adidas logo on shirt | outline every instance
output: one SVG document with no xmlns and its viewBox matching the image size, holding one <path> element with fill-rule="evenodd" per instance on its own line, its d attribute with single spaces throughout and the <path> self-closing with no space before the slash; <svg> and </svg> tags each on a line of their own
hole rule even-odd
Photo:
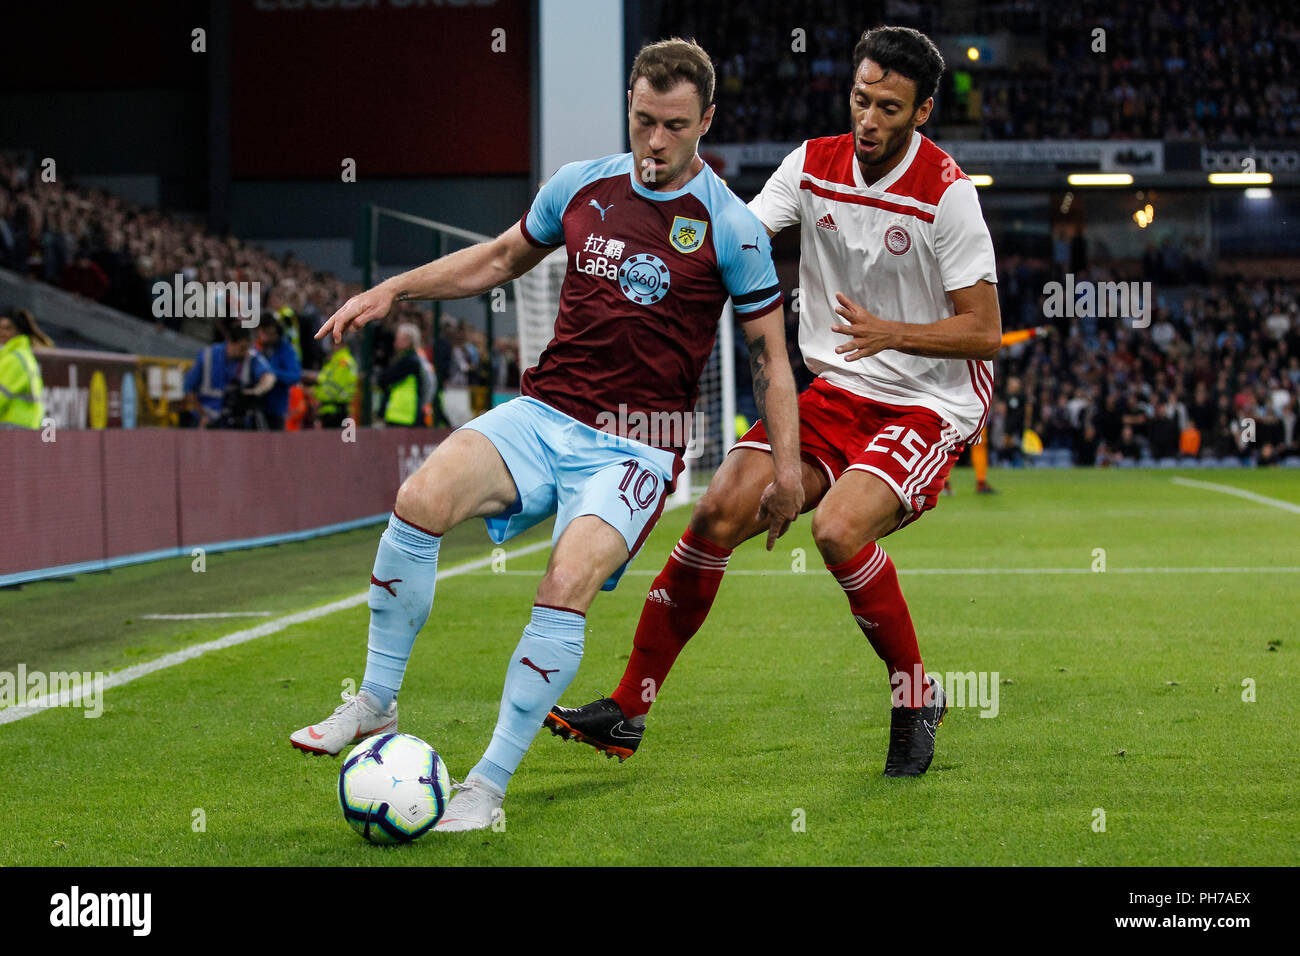
<svg viewBox="0 0 1300 956">
<path fill-rule="evenodd" d="M 675 602 L 671 600 L 666 589 L 661 588 L 650 591 L 648 595 L 648 600 L 671 607 L 676 607 Z"/>
<path fill-rule="evenodd" d="M 816 222 L 816 226 L 834 232 L 838 232 L 838 228 L 829 212 Z"/>
</svg>

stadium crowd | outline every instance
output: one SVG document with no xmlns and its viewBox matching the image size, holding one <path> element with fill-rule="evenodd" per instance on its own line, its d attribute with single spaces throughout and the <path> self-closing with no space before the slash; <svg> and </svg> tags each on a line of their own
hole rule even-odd
<svg viewBox="0 0 1300 956">
<path fill-rule="evenodd" d="M 101 190 L 76 188 L 61 181 L 37 182 L 31 166 L 17 158 L 0 152 L 0 265 L 165 327 L 181 330 L 183 316 L 155 316 L 153 287 L 158 281 L 171 285 L 177 275 L 203 283 L 259 283 L 264 308 L 302 317 L 303 331 L 318 329 L 323 312 L 360 289 L 313 269 L 290 254 L 281 258 L 233 236 L 214 236 L 197 222 L 158 210 L 142 207 Z M 319 355 L 304 356 L 307 367 L 319 367 Z M 226 314 L 235 314 L 233 301 L 225 305 Z"/>
<path fill-rule="evenodd" d="M 1052 335 L 1003 351 L 989 429 L 995 460 L 1017 463 L 1042 445 L 1042 460 L 1085 465 L 1188 458 L 1273 462 L 1300 455 L 1300 323 L 1295 286 L 1216 275 L 1205 249 L 1196 243 L 1167 240 L 1143 258 L 1140 278 L 1158 283 L 1163 301 L 1149 328 L 1128 330 L 1107 320 L 1057 320 Z M 996 33 L 1029 40 L 1008 47 L 1040 52 L 1013 65 L 971 70 L 971 92 L 956 104 L 955 63 L 941 86 L 938 123 L 973 123 L 982 138 L 1095 138 L 1240 139 L 1300 136 L 1300 16 L 1283 0 L 1237 5 L 1221 0 L 1086 0 L 1067 9 L 1038 0 L 975 7 L 961 23 L 944 23 L 952 9 L 916 5 L 914 25 L 932 32 Z M 0 153 L 0 265 L 159 324 L 179 329 L 181 317 L 155 317 L 152 288 L 157 281 L 258 282 L 264 291 L 261 304 L 296 353 L 302 379 L 312 387 L 330 360 L 311 340 L 322 319 L 361 287 L 228 235 L 218 237 L 191 219 L 137 205 L 99 190 L 41 182 L 29 161 Z M 844 89 L 862 10 L 847 0 L 821 0 L 795 15 L 780 0 L 759 0 L 740 7 L 663 0 L 662 22 L 703 41 L 717 64 L 719 106 L 709 138 L 712 142 L 796 141 L 845 128 Z M 392 390 L 410 386 L 412 353 L 420 354 L 416 423 L 445 424 L 448 416 L 428 382 L 468 388 L 474 414 L 486 407 L 491 391 L 518 388 L 518 343 L 499 339 L 490 351 L 482 332 L 449 318 L 431 343 L 429 312 L 414 303 L 401 303 L 374 339 L 375 387 L 386 397 L 378 412 L 386 418 Z M 1061 279 L 1058 266 L 1012 254 L 998 266 L 1005 329 L 1042 325 L 1044 282 Z M 305 421 L 336 423 L 355 392 L 332 389 L 328 401 L 309 403 Z M 1106 31 L 1107 56 L 1091 50 L 1097 24 Z M 1104 264 L 1075 278 L 1117 279 Z M 805 55 L 792 55 L 794 29 L 802 29 Z M 275 385 L 277 409 L 291 377 L 287 371 Z"/>
<path fill-rule="evenodd" d="M 341 347 L 331 349 L 320 369 L 308 369 L 301 359 L 306 350 L 286 334 L 294 316 L 283 311 L 264 310 L 254 331 L 244 328 L 240 321 L 219 322 L 217 339 L 199 353 L 185 380 L 186 410 L 179 423 L 184 427 L 203 427 L 287 430 L 343 427 L 348 417 L 359 421 L 362 371 L 355 354 L 360 351 L 359 335 L 350 335 Z M 429 342 L 430 319 L 417 307 L 404 307 L 386 322 L 373 326 L 371 379 L 373 417 L 391 427 L 457 426 L 465 415 L 450 416 L 444 406 L 442 388 L 466 389 L 469 416 L 476 417 L 489 409 L 494 391 L 517 390 L 519 384 L 518 345 L 516 338 L 497 339 L 489 352 L 486 335 L 464 320 L 444 319 L 438 339 Z M 303 331 L 304 343 L 315 330 Z"/>
<path fill-rule="evenodd" d="M 891 11 L 890 20 L 933 32 L 962 34 L 1007 33 L 1010 62 L 974 67 L 951 62 L 938 96 L 937 124 L 974 125 L 983 139 L 1176 139 L 1239 140 L 1300 135 L 1300 18 L 1289 0 L 1264 0 L 1246 5 L 1220 0 L 1089 0 L 1065 6 L 1042 0 L 975 6 L 973 22 L 968 11 L 914 4 L 912 17 Z M 712 143 L 790 142 L 842 132 L 847 122 L 845 92 L 853 44 L 864 27 L 862 6 L 845 0 L 827 0 L 796 10 L 780 0 L 759 0 L 742 6 L 665 0 L 660 22 L 701 41 L 717 63 L 719 107 L 709 136 Z M 1105 56 L 1093 51 L 1093 29 L 1105 29 Z M 970 89 L 959 89 L 955 76 L 969 71 Z"/>
<path fill-rule="evenodd" d="M 1156 280 L 1162 291 L 1187 290 L 1157 311 L 1150 329 L 1128 331 L 1100 320 L 1059 320 L 1053 336 L 1008 350 L 1000 357 L 997 392 L 989 426 L 995 461 L 1018 464 L 1040 441 L 1045 461 L 1093 466 L 1178 458 L 1235 459 L 1265 464 L 1300 455 L 1295 416 L 1300 405 L 1300 326 L 1296 288 L 1288 284 L 1215 277 L 1201 247 L 1170 240 L 1147 250 L 1140 277 Z M 356 342 L 348 359 L 336 357 L 323 401 L 318 378 L 330 360 L 311 339 L 325 313 L 359 288 L 312 269 L 289 255 L 279 258 L 232 237 L 216 237 L 189 221 L 134 205 L 106 194 L 52 183 L 33 190 L 25 168 L 0 154 L 0 263 L 153 321 L 151 282 L 179 274 L 202 281 L 258 281 L 269 290 L 260 344 L 282 356 L 275 384 L 265 387 L 250 377 L 239 390 L 264 391 L 261 421 L 290 428 L 337 425 L 356 407 Z M 415 303 L 402 303 L 374 338 L 374 387 L 381 399 L 375 413 L 390 424 L 447 424 L 450 420 L 433 383 L 469 389 L 471 415 L 487 409 L 491 392 L 517 389 L 520 374 L 517 341 L 498 338 L 490 354 L 482 331 L 448 317 L 432 343 L 430 313 Z M 1012 254 L 1001 261 L 1000 288 L 1005 328 L 1033 327 L 1043 323 L 1042 288 L 1061 268 Z M 393 389 L 410 378 L 390 371 L 414 350 L 423 358 L 413 414 L 389 415 Z M 250 420 L 239 414 L 224 414 L 214 387 L 208 424 Z M 1075 278 L 1120 279 L 1103 265 Z M 401 325 L 418 330 L 413 342 L 395 343 Z M 232 374 L 253 375 L 247 366 L 231 362 Z"/>
<path fill-rule="evenodd" d="M 192 401 L 181 421 L 223 427 L 310 427 L 317 416 L 326 424 L 345 417 L 334 413 L 352 401 L 354 387 L 339 393 L 334 382 L 323 413 L 313 392 L 318 374 L 330 364 L 328 347 L 312 339 L 326 315 L 362 287 L 309 267 L 290 253 L 280 257 L 229 235 L 216 236 L 192 220 L 135 204 L 101 190 L 76 188 L 60 181 L 35 184 L 32 167 L 18 156 L 0 152 L 0 266 L 176 331 L 186 322 L 178 315 L 155 316 L 154 284 L 175 281 L 223 284 L 257 283 L 262 295 L 258 335 L 244 336 L 233 322 L 212 322 L 205 333 L 218 349 L 218 383 L 206 385 L 208 415 L 200 415 L 199 378 L 192 376 Z M 376 336 L 374 362 L 380 417 L 385 416 L 392 384 L 385 376 L 404 350 L 393 347 L 398 328 L 407 325 L 424 332 L 418 349 L 443 385 L 470 387 L 475 409 L 486 408 L 488 390 L 518 388 L 518 342 L 499 338 L 489 353 L 485 334 L 462 321 L 445 319 L 437 344 L 429 343 L 430 312 L 416 303 L 400 303 Z M 287 357 L 277 366 L 276 383 L 262 395 L 254 372 L 270 350 Z M 232 292 L 225 303 L 207 302 L 209 314 L 234 315 L 249 304 L 234 301 Z M 415 425 L 433 421 L 432 399 L 422 400 Z M 225 349 L 229 346 L 240 361 L 225 369 Z M 308 386 L 304 397 L 292 391 L 300 382 Z M 240 401 L 245 391 L 264 402 Z M 201 370 L 204 358 L 201 352 L 193 368 Z"/>
<path fill-rule="evenodd" d="M 996 462 L 1019 464 L 1041 444 L 1043 461 L 1089 466 L 1192 459 L 1269 464 L 1300 456 L 1297 412 L 1300 408 L 1300 290 L 1292 283 L 1216 276 L 1206 285 L 1190 285 L 1172 302 L 1154 309 L 1149 328 L 1129 328 L 1121 319 L 1053 318 L 1049 334 L 1003 351 L 998 358 L 996 402 L 989 423 L 989 439 Z M 998 266 L 1004 328 L 1039 326 L 1044 322 L 1043 285 L 1060 277 L 1044 262 L 1011 255 Z M 1104 267 L 1082 277 L 1108 282 L 1112 277 Z"/>
<path fill-rule="evenodd" d="M 1021 1 L 1013 6 L 1037 11 L 1048 53 L 1045 62 L 1024 62 L 975 81 L 985 138 L 1249 140 L 1300 136 L 1300 21 L 1294 4 L 1281 0 L 1242 4 L 1218 0 L 1091 0 L 1065 5 Z M 1106 56 L 1093 51 L 1093 30 L 1103 28 Z"/>
</svg>

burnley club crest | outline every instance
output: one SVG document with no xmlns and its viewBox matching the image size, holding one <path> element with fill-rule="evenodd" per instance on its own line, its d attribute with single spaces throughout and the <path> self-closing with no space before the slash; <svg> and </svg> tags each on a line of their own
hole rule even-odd
<svg viewBox="0 0 1300 956">
<path fill-rule="evenodd" d="M 684 253 L 692 253 L 702 246 L 709 223 L 699 220 L 678 216 L 673 221 L 670 231 L 670 243 L 678 251 Z"/>
</svg>

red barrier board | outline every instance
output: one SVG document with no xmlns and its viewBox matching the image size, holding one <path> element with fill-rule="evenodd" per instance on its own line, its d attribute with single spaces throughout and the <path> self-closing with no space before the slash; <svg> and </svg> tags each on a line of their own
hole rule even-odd
<svg viewBox="0 0 1300 956">
<path fill-rule="evenodd" d="M 42 569 L 95 570 L 94 563 L 127 563 L 135 556 L 181 553 L 191 548 L 303 533 L 390 512 L 401 480 L 448 434 L 448 430 L 360 429 L 349 442 L 342 431 L 312 431 L 289 433 L 112 429 L 56 431 L 55 441 L 44 441 L 38 431 L 0 431 L 0 481 L 7 490 L 0 502 L 0 579 L 13 574 L 34 580 Z"/>
<path fill-rule="evenodd" d="M 4 430 L 0 432 L 0 481 L 6 492 L 0 499 L 0 574 L 104 557 L 105 549 L 102 432 L 76 430 L 58 431 L 56 441 L 45 442 L 40 431 Z"/>
</svg>

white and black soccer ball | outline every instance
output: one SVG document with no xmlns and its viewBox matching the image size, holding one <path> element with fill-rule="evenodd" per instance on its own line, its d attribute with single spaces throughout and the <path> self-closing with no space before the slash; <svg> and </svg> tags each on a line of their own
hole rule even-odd
<svg viewBox="0 0 1300 956">
<path fill-rule="evenodd" d="M 350 752 L 340 771 L 338 793 L 345 819 L 364 839 L 377 844 L 393 844 L 413 841 L 432 829 L 442 817 L 451 792 L 451 782 L 446 766 L 434 748 L 424 741 L 409 734 L 385 733 L 366 738 Z"/>
</svg>

